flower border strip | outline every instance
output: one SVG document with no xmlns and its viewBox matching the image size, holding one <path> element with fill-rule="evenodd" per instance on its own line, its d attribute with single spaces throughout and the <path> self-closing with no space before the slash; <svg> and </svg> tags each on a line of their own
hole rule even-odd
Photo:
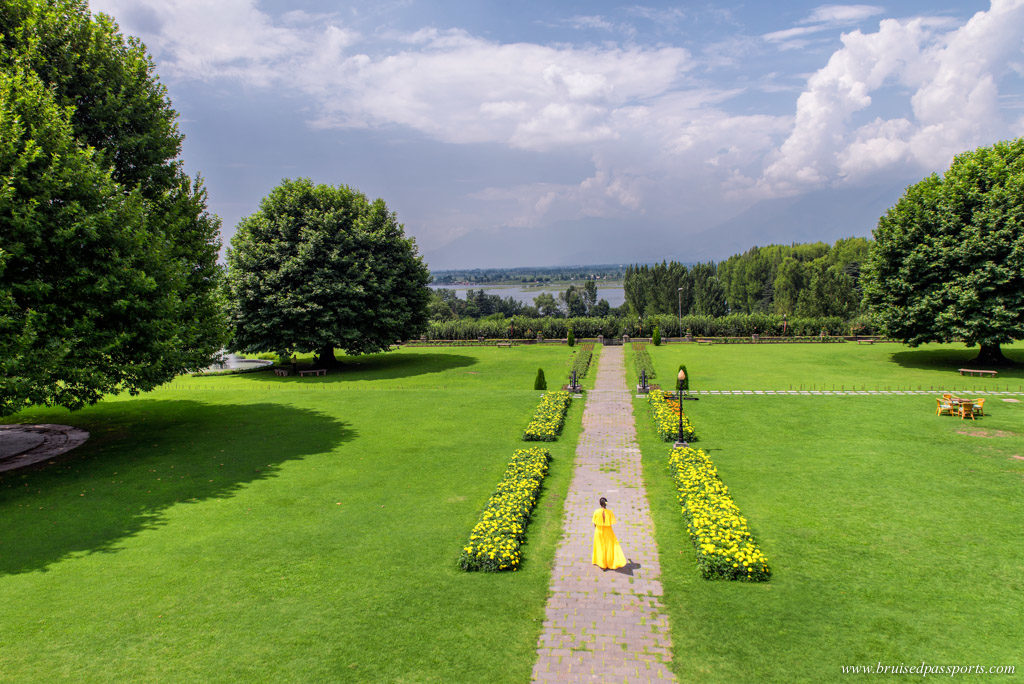
<svg viewBox="0 0 1024 684">
<path fill-rule="evenodd" d="M 679 415 L 668 403 L 665 391 L 655 389 L 649 391 L 648 400 L 650 409 L 657 430 L 662 439 L 666 441 L 675 441 L 679 435 Z M 682 419 L 684 441 L 695 441 L 695 431 L 684 411 Z"/>
<path fill-rule="evenodd" d="M 571 370 L 575 370 L 577 374 L 577 380 L 584 378 L 587 374 L 591 363 L 594 346 L 593 342 L 588 342 L 581 345 L 579 350 L 574 358 Z"/>
<path fill-rule="evenodd" d="M 642 371 L 646 370 L 646 376 L 649 381 L 656 376 L 652 360 L 647 349 L 646 342 L 640 341 L 632 341 L 631 344 L 633 355 L 633 359 L 637 377 L 639 381 Z"/>
<path fill-rule="evenodd" d="M 523 441 L 555 441 L 559 435 L 564 425 L 566 413 L 571 402 L 571 395 L 565 391 L 553 391 L 543 395 L 531 421 L 525 430 L 523 437 Z"/>
<path fill-rule="evenodd" d="M 521 560 L 520 548 L 537 498 L 548 469 L 551 454 L 546 448 L 532 447 L 515 451 L 495 492 L 491 495 L 460 556 L 459 565 L 462 570 L 495 572 L 507 570 L 517 570 Z"/>
<path fill-rule="evenodd" d="M 697 563 L 704 579 L 722 579 L 757 582 L 768 581 L 772 574 L 766 558 L 756 543 L 743 517 L 712 462 L 703 451 L 687 447 L 676 447 L 670 453 L 668 466 L 676 486 L 678 499 L 689 530 L 690 538 L 697 552 Z"/>
</svg>

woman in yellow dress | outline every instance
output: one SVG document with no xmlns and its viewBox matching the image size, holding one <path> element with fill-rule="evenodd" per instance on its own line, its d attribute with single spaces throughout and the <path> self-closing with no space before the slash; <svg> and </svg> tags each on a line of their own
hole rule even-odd
<svg viewBox="0 0 1024 684">
<path fill-rule="evenodd" d="M 613 512 L 607 509 L 607 499 L 602 496 L 599 500 L 600 508 L 594 511 L 592 518 L 595 529 L 592 557 L 592 563 L 605 570 L 624 567 L 627 563 L 625 556 L 612 528 L 616 520 Z"/>
</svg>

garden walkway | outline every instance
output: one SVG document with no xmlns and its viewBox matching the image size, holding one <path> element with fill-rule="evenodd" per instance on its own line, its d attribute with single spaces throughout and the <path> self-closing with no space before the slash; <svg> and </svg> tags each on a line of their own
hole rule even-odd
<svg viewBox="0 0 1024 684">
<path fill-rule="evenodd" d="M 632 396 L 626 387 L 622 346 L 604 346 L 600 354 L 595 389 L 589 392 L 583 416 L 583 430 L 577 448 L 573 477 L 566 500 L 563 537 L 556 556 L 533 681 L 676 681 L 670 670 L 671 644 L 668 621 L 661 604 L 660 568 L 643 478 L 632 410 Z M 606 497 L 618 520 L 615 530 L 630 564 L 616 571 L 603 571 L 590 563 L 593 535 L 591 517 L 600 496 Z"/>
</svg>

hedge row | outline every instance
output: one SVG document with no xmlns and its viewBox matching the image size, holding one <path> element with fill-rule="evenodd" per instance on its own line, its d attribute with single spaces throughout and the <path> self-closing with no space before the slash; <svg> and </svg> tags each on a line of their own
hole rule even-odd
<svg viewBox="0 0 1024 684">
<path fill-rule="evenodd" d="M 528 425 L 523 436 L 524 441 L 555 441 L 560 433 L 564 424 L 565 416 L 571 401 L 571 395 L 564 391 L 553 391 L 545 394 L 542 398 L 531 421 Z"/>
<path fill-rule="evenodd" d="M 594 343 L 585 343 L 580 346 L 579 350 L 573 358 L 573 363 L 570 373 L 575 370 L 577 381 L 581 380 L 586 376 L 590 366 L 593 354 Z"/>
<path fill-rule="evenodd" d="M 637 375 L 638 381 L 643 371 L 646 371 L 646 377 L 649 382 L 655 377 L 655 373 L 652 360 L 648 351 L 647 351 L 645 342 L 633 341 L 631 344 L 634 364 Z"/>
<path fill-rule="evenodd" d="M 766 558 L 754 540 L 747 524 L 712 462 L 703 451 L 687 447 L 673 448 L 669 458 L 669 468 L 676 486 L 677 494 L 692 542 L 697 552 L 697 563 L 704 578 L 749 581 L 768 581 L 772 574 Z"/>
<path fill-rule="evenodd" d="M 460 557 L 459 566 L 466 571 L 497 571 L 518 569 L 521 559 L 520 548 L 550 460 L 550 454 L 547 449 L 533 447 L 515 451 L 501 480 L 486 505 L 478 523 L 474 527 Z"/>
<path fill-rule="evenodd" d="M 507 319 L 460 319 L 448 321 L 433 321 L 428 324 L 425 334 L 428 340 L 475 340 L 480 337 L 487 339 L 535 339 L 538 333 L 545 339 L 567 339 L 570 327 L 576 338 L 594 338 L 602 335 L 606 338 L 621 338 L 623 334 L 635 337 L 650 337 L 655 326 L 659 327 L 662 337 L 680 337 L 688 333 L 695 337 L 748 337 L 754 334 L 770 337 L 818 337 L 823 330 L 827 336 L 860 335 L 875 335 L 879 333 L 867 317 L 849 321 L 836 317 L 785 318 L 775 314 L 732 314 L 721 317 L 687 315 L 680 320 L 677 316 L 663 315 L 645 317 L 627 316 L 560 318 L 532 318 L 517 316 Z"/>
</svg>

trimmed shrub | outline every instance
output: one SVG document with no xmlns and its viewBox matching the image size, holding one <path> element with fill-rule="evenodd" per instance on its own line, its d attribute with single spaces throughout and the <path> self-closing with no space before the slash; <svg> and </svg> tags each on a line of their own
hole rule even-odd
<svg viewBox="0 0 1024 684">
<path fill-rule="evenodd" d="M 660 346 L 661 340 L 660 327 L 656 325 L 654 328 L 652 336 L 652 344 L 655 346 Z"/>
<path fill-rule="evenodd" d="M 567 343 L 569 347 L 574 346 L 575 342 L 575 337 L 572 328 L 569 328 L 567 338 Z"/>
<path fill-rule="evenodd" d="M 547 386 L 546 379 L 542 368 L 538 368 L 538 369 L 534 384 L 534 390 L 546 390 Z"/>
<path fill-rule="evenodd" d="M 679 371 L 682 371 L 684 376 L 681 382 L 678 378 L 678 373 L 677 371 L 676 386 L 677 391 L 688 391 L 690 384 L 690 377 L 685 365 L 680 363 L 679 367 Z"/>
</svg>

